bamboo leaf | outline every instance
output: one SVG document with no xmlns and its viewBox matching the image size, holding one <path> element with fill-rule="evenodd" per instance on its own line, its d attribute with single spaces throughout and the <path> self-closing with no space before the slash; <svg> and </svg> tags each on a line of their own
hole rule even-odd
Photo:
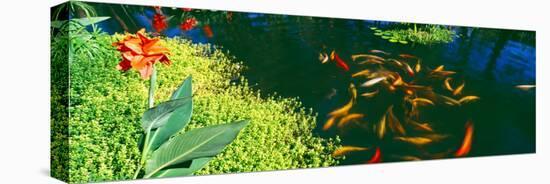
<svg viewBox="0 0 550 184">
<path fill-rule="evenodd" d="M 154 175 L 151 177 L 154 178 L 176 177 L 178 176 L 188 176 L 193 174 L 194 172 L 199 170 L 203 168 L 213 157 L 205 157 L 203 158 L 199 158 L 192 160 L 190 166 L 186 168 L 177 168 L 165 169 L 158 172 Z"/>
<path fill-rule="evenodd" d="M 180 134 L 169 141 L 165 143 L 153 152 L 145 167 L 145 174 L 144 178 L 148 178 L 165 168 L 197 158 L 206 157 L 213 157 L 219 153 L 230 143 L 236 138 L 241 129 L 248 124 L 248 121 L 239 121 L 231 123 L 211 126 L 192 130 L 182 134 Z"/>
</svg>

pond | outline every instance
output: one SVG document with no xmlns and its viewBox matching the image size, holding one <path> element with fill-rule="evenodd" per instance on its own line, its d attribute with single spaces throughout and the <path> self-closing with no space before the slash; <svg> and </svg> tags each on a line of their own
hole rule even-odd
<svg viewBox="0 0 550 184">
<path fill-rule="evenodd" d="M 180 17 L 171 17 L 167 29 L 160 34 L 170 37 L 183 37 L 197 43 L 207 43 L 233 56 L 245 66 L 243 74 L 253 88 L 258 89 L 264 96 L 276 94 L 283 97 L 298 98 L 306 108 L 311 108 L 317 115 L 318 126 L 315 132 L 322 137 L 333 137 L 339 135 L 345 145 L 362 145 L 367 140 L 361 131 L 352 129 L 344 132 L 333 130 L 326 131 L 320 130 L 327 119 L 328 113 L 346 104 L 349 99 L 348 88 L 351 82 L 356 81 L 350 75 L 359 71 L 357 62 L 351 62 L 350 55 L 367 53 L 371 50 L 381 50 L 388 53 L 413 55 L 422 59 L 422 65 L 432 69 L 443 64 L 447 70 L 455 71 L 454 80 L 465 82 L 464 93 L 478 96 L 480 100 L 474 105 L 465 106 L 459 110 L 453 109 L 435 110 L 427 113 L 431 119 L 438 119 L 433 126 L 455 138 L 454 144 L 458 144 L 464 134 L 464 121 L 469 120 L 475 123 L 474 141 L 469 156 L 480 156 L 525 153 L 535 153 L 535 90 L 517 90 L 516 85 L 535 84 L 535 31 L 525 31 L 449 26 L 457 35 L 451 42 L 426 45 L 410 43 L 406 44 L 391 43 L 375 35 L 371 27 L 385 28 L 397 24 L 393 22 L 355 20 L 232 12 L 230 19 L 224 18 L 208 19 L 209 30 L 205 31 L 205 27 L 199 26 L 187 31 L 180 30 Z M 134 32 L 143 27 L 149 32 L 155 32 L 151 24 L 154 9 L 150 7 L 141 8 L 128 6 L 124 10 L 120 7 L 100 4 L 92 4 L 98 11 L 98 16 L 108 16 L 113 18 L 98 24 L 102 30 L 111 34 L 115 33 Z M 349 64 L 350 72 L 337 67 L 334 63 L 322 64 L 318 59 L 320 51 L 330 53 L 333 49 Z M 401 148 L 391 145 L 379 145 L 385 149 L 385 154 L 399 154 L 415 148 Z M 351 156 L 343 164 L 360 163 L 364 158 Z M 441 144 L 431 150 L 448 150 L 451 144 Z M 168 15 L 181 9 L 164 8 L 163 12 Z M 378 106 L 379 109 L 366 109 L 375 112 L 384 112 L 388 106 Z M 209 15 L 213 17 L 219 17 L 226 12 L 217 11 Z"/>
</svg>

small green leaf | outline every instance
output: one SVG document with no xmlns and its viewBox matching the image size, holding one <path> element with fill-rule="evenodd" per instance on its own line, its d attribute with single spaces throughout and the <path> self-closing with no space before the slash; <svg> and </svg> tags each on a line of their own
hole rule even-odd
<svg viewBox="0 0 550 184">
<path fill-rule="evenodd" d="M 380 38 L 385 39 L 390 39 L 390 37 L 388 36 L 383 36 Z"/>
<path fill-rule="evenodd" d="M 382 36 L 382 33 L 378 32 L 377 32 L 373 34 L 377 36 Z"/>
<path fill-rule="evenodd" d="M 238 134 L 248 123 L 248 121 L 237 121 L 239 122 L 210 126 L 192 130 L 178 135 L 162 145 L 157 150 L 153 152 L 145 167 L 145 174 L 144 178 L 148 178 L 160 171 L 170 166 L 185 162 L 186 161 L 202 157 L 212 157 L 218 154 L 230 143 L 236 138 Z"/>
<path fill-rule="evenodd" d="M 147 132 L 152 129 L 157 128 L 164 125 L 168 120 L 174 112 L 177 109 L 184 106 L 184 105 L 188 104 L 187 107 L 191 104 L 191 98 L 189 97 L 187 98 L 182 98 L 174 100 L 167 101 L 160 104 L 159 105 L 149 109 L 143 114 L 142 119 L 142 127 L 146 133 Z"/>
<path fill-rule="evenodd" d="M 371 30 L 377 30 L 377 27 L 370 27 Z"/>
<path fill-rule="evenodd" d="M 389 39 L 389 42 L 396 43 L 394 42 L 398 42 L 398 40 L 394 39 Z"/>
<path fill-rule="evenodd" d="M 177 177 L 178 176 L 188 176 L 193 174 L 194 172 L 199 170 L 203 168 L 213 157 L 206 157 L 202 158 L 199 158 L 192 160 L 190 165 L 189 167 L 179 168 L 175 168 L 165 169 L 158 172 L 154 175 L 151 177 L 154 178 Z"/>
<path fill-rule="evenodd" d="M 403 44 L 407 44 L 408 42 L 404 40 L 400 40 L 399 43 Z"/>
</svg>

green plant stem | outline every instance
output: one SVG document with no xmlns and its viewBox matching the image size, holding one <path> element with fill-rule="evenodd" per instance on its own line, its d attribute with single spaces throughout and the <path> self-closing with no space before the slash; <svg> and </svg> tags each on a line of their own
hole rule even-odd
<svg viewBox="0 0 550 184">
<path fill-rule="evenodd" d="M 149 129 L 146 131 L 144 143 L 140 160 L 139 164 L 134 175 L 133 179 L 137 179 L 138 176 L 140 171 L 144 164 L 148 153 L 149 148 L 150 134 L 151 130 Z M 156 82 L 157 75 L 155 66 L 153 64 L 152 74 L 150 79 L 150 83 L 148 97 L 148 108 L 152 108 L 154 105 L 154 93 Z"/>
<path fill-rule="evenodd" d="M 150 85 L 148 99 L 148 108 L 152 108 L 154 105 L 154 93 L 156 82 L 157 75 L 156 73 L 156 69 L 154 65 L 152 67 L 152 74 L 150 80 Z"/>
</svg>

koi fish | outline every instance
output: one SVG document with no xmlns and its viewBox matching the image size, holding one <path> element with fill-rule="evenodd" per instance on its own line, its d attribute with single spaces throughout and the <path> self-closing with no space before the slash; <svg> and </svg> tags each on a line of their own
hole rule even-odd
<svg viewBox="0 0 550 184">
<path fill-rule="evenodd" d="M 464 96 L 466 97 L 462 97 L 459 101 L 458 99 L 459 103 L 463 104 L 466 103 L 480 99 L 478 96 Z"/>
<path fill-rule="evenodd" d="M 337 125 L 339 129 L 340 128 L 341 128 L 346 124 L 353 120 L 355 120 L 363 118 L 364 116 L 363 114 L 359 114 L 355 113 L 357 114 L 349 114 L 340 119 L 340 120 Z"/>
<path fill-rule="evenodd" d="M 452 105 L 450 106 L 460 105 L 460 102 L 450 97 L 449 97 L 442 95 L 438 95 L 439 97 L 443 99 L 445 104 Z"/>
<path fill-rule="evenodd" d="M 421 123 L 411 120 L 409 120 L 408 123 L 414 126 L 415 129 L 420 130 L 426 131 L 429 132 L 433 132 L 433 130 L 429 124 L 427 123 Z"/>
<path fill-rule="evenodd" d="M 386 77 L 384 76 L 380 77 L 378 77 L 365 82 L 365 83 L 362 84 L 361 87 L 369 87 L 374 85 L 386 79 Z"/>
<path fill-rule="evenodd" d="M 340 117 L 345 115 L 348 114 L 349 110 L 352 108 L 354 100 L 352 98 L 347 104 L 340 108 L 333 111 L 328 114 L 331 116 L 336 117 Z"/>
<path fill-rule="evenodd" d="M 406 70 L 410 77 L 413 77 L 414 76 L 414 72 L 410 65 L 406 63 L 404 63 L 405 67 Z"/>
<path fill-rule="evenodd" d="M 391 85 L 395 86 L 399 86 L 404 84 L 404 81 L 403 81 L 401 76 L 399 75 L 397 75 L 397 79 L 395 79 L 393 83 Z"/>
<path fill-rule="evenodd" d="M 536 87 L 535 85 L 516 85 L 518 86 L 514 86 L 517 88 L 521 90 L 522 90 L 526 91 Z"/>
<path fill-rule="evenodd" d="M 452 78 L 446 78 L 444 81 L 444 85 L 446 89 L 452 92 L 453 91 L 454 91 L 450 84 L 450 80 L 452 80 Z"/>
<path fill-rule="evenodd" d="M 447 76 L 455 74 L 457 72 L 451 71 L 438 71 L 430 73 L 433 75 L 443 76 Z"/>
<path fill-rule="evenodd" d="M 390 53 L 380 50 L 371 50 L 368 52 L 373 53 L 378 53 L 386 55 L 392 55 Z"/>
<path fill-rule="evenodd" d="M 355 54 L 357 55 L 352 55 L 351 57 L 353 61 L 357 60 L 359 58 L 363 58 L 372 59 L 376 60 L 385 61 L 385 59 L 381 57 L 375 55 L 365 54 Z"/>
<path fill-rule="evenodd" d="M 371 64 L 384 64 L 382 61 L 374 59 L 368 59 L 368 60 L 360 62 L 359 63 L 360 65 Z"/>
<path fill-rule="evenodd" d="M 346 71 L 349 71 L 349 66 L 344 62 L 345 61 L 341 59 L 338 54 L 335 53 L 335 51 L 332 51 L 330 57 L 332 60 L 336 61 L 337 66 L 338 66 Z"/>
<path fill-rule="evenodd" d="M 350 83 L 349 90 L 351 96 L 354 102 L 355 102 L 355 101 L 357 97 L 357 91 L 354 84 L 352 83 Z"/>
<path fill-rule="evenodd" d="M 423 137 L 396 137 L 393 139 L 400 141 L 416 145 L 421 146 L 434 142 L 431 139 Z"/>
<path fill-rule="evenodd" d="M 329 127 L 332 127 L 336 119 L 336 117 L 332 117 L 328 119 L 325 123 L 323 127 L 324 132 L 325 131 L 329 129 L 331 128 Z"/>
<path fill-rule="evenodd" d="M 371 71 L 367 69 L 366 69 L 364 70 L 363 70 L 354 74 L 352 74 L 352 77 L 362 76 L 366 76 L 372 73 L 371 72 Z"/>
<path fill-rule="evenodd" d="M 412 103 L 424 105 L 435 105 L 431 100 L 424 98 L 416 98 L 410 101 L 412 102 Z"/>
<path fill-rule="evenodd" d="M 329 61 L 329 56 L 325 53 L 320 53 L 319 55 L 319 59 L 321 62 L 323 64 Z"/>
<path fill-rule="evenodd" d="M 436 72 L 443 71 L 444 67 L 444 65 L 441 65 L 436 68 L 437 69 L 432 70 L 432 73 Z"/>
<path fill-rule="evenodd" d="M 377 147 L 375 151 L 375 153 L 367 163 L 371 164 L 373 163 L 377 163 L 381 162 L 381 152 L 379 147 Z"/>
<path fill-rule="evenodd" d="M 388 123 L 391 130 L 392 129 L 393 132 L 397 132 L 402 135 L 404 135 L 406 134 L 405 130 L 396 116 L 394 115 L 393 110 L 393 106 L 394 105 L 390 106 L 387 112 L 388 119 Z"/>
<path fill-rule="evenodd" d="M 379 93 L 379 92 L 378 88 L 377 90 L 372 92 L 362 93 L 361 96 L 368 98 L 374 97 L 375 95 Z"/>
<path fill-rule="evenodd" d="M 401 67 L 403 66 L 403 63 L 401 61 L 393 59 L 389 59 L 389 61 L 392 61 L 396 66 Z"/>
<path fill-rule="evenodd" d="M 364 151 L 368 150 L 369 148 L 362 147 L 350 146 L 342 146 L 337 149 L 332 153 L 332 157 L 336 158 L 347 154 L 351 152 Z"/>
<path fill-rule="evenodd" d="M 455 152 L 455 156 L 458 157 L 466 156 L 469 152 L 471 150 L 471 146 L 472 142 L 474 128 L 472 123 L 469 120 L 466 124 L 466 130 L 465 134 L 461 147 Z"/>
<path fill-rule="evenodd" d="M 415 156 L 396 156 L 396 158 L 397 158 L 404 161 L 420 161 L 421 159 Z"/>
<path fill-rule="evenodd" d="M 455 89 L 455 90 L 451 93 L 455 96 L 461 93 L 464 87 L 465 87 L 465 83 L 463 83 Z"/>
<path fill-rule="evenodd" d="M 383 115 L 380 120 L 377 129 L 378 127 L 377 132 L 378 136 L 381 140 L 383 138 L 386 130 L 385 127 L 386 129 L 386 115 Z"/>
<path fill-rule="evenodd" d="M 418 57 L 408 54 L 399 54 L 399 57 L 409 59 L 417 59 Z"/>
<path fill-rule="evenodd" d="M 421 68 L 421 60 L 418 60 L 417 64 L 415 65 L 415 69 L 416 73 L 420 72 Z"/>
</svg>

